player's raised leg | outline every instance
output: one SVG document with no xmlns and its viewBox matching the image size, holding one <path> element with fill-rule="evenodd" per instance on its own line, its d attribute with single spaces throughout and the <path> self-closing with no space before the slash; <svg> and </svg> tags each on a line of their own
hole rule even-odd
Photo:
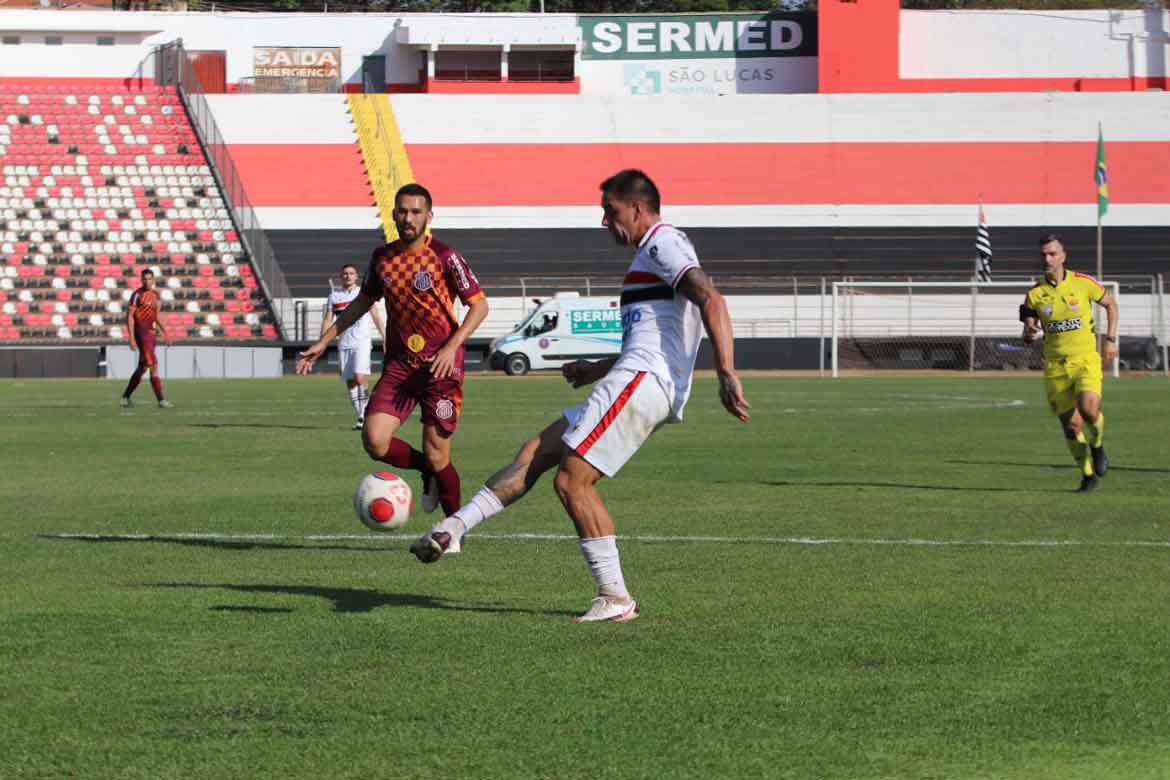
<svg viewBox="0 0 1170 780">
<path fill-rule="evenodd" d="M 470 500 L 412 543 L 410 550 L 424 563 L 436 562 L 443 554 L 458 553 L 461 549 L 463 536 L 482 522 L 523 497 L 536 483 L 542 474 L 556 466 L 560 460 L 564 447 L 561 438 L 567 427 L 566 419 L 561 417 L 522 445 L 512 462 L 492 475 Z"/>
</svg>

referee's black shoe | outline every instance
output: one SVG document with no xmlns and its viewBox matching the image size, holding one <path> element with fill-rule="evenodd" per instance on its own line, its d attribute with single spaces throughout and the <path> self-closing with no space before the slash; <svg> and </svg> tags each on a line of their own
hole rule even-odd
<svg viewBox="0 0 1170 780">
<path fill-rule="evenodd" d="M 1083 476 L 1082 480 L 1077 492 L 1090 492 L 1096 489 L 1100 480 L 1096 474 L 1092 474 Z"/>
<path fill-rule="evenodd" d="M 1102 477 L 1106 476 L 1109 466 L 1109 461 L 1104 449 L 1103 447 L 1090 448 L 1093 468 L 1094 472 L 1098 477 Z"/>
</svg>

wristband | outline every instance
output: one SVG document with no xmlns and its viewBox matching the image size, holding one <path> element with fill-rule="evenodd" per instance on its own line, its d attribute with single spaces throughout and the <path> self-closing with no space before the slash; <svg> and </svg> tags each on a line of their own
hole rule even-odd
<svg viewBox="0 0 1170 780">
<path fill-rule="evenodd" d="M 1118 340 L 1116 336 L 1110 336 L 1106 335 L 1104 338 L 1105 341 L 1109 343 L 1117 343 Z"/>
</svg>

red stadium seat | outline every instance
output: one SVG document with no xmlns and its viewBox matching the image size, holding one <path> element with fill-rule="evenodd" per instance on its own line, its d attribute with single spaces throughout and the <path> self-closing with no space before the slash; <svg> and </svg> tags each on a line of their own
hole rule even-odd
<svg viewBox="0 0 1170 780">
<path fill-rule="evenodd" d="M 12 290 L 0 290 L 0 299 L 18 313 L 0 321 L 0 337 L 51 341 L 59 338 L 107 340 L 113 327 L 123 328 L 125 295 L 140 286 L 138 275 L 144 266 L 160 268 L 159 283 L 167 297 L 167 321 L 183 324 L 181 337 L 201 338 L 208 331 L 238 338 L 275 337 L 269 314 L 261 308 L 269 333 L 240 324 L 235 318 L 256 308 L 249 291 L 258 287 L 246 257 L 240 256 L 239 279 L 224 276 L 223 264 L 195 265 L 195 254 L 208 254 L 219 260 L 208 245 L 239 239 L 234 230 L 209 227 L 208 221 L 221 219 L 226 205 L 212 185 L 196 199 L 167 180 L 170 176 L 193 176 L 192 187 L 202 188 L 208 164 L 174 89 L 131 78 L 119 84 L 16 82 L 0 84 L 0 112 L 39 117 L 36 124 L 8 126 L 17 142 L 8 144 L 0 160 L 8 176 L 21 176 L 22 197 L 15 203 L 0 202 L 1 207 L 30 208 L 20 203 L 25 197 L 50 200 L 51 204 L 37 203 L 40 217 L 27 217 L 49 243 L 85 242 L 92 248 L 43 250 L 27 240 L 12 242 L 1 266 L 13 268 Z M 173 209 L 179 196 L 194 217 L 168 220 L 162 210 Z M 221 314 L 218 326 L 207 323 L 210 313 L 182 311 L 192 300 Z M 84 219 L 95 221 L 82 229 L 73 213 L 66 217 L 59 210 L 89 209 Z M 80 237 L 50 237 L 57 229 L 85 234 Z M 196 166 L 164 175 L 158 166 Z M 131 128 L 135 143 L 127 143 L 118 126 Z M 137 253 L 111 246 L 125 242 L 141 247 Z M 34 264 L 32 255 L 47 255 L 49 264 Z M 49 278 L 68 286 L 50 287 Z M 128 216 L 128 209 L 140 209 L 142 213 Z M 89 319 L 97 313 L 104 323 Z M 165 284 L 176 277 L 182 284 Z M 210 197 L 210 206 L 197 200 Z"/>
</svg>

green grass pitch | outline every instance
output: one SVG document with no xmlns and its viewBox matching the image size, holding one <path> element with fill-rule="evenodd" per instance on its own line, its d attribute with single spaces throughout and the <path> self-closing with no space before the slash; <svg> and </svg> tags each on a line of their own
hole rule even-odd
<svg viewBox="0 0 1170 780">
<path fill-rule="evenodd" d="M 364 531 L 349 503 L 357 478 L 370 470 L 337 378 L 166 382 L 176 409 L 158 410 L 144 385 L 132 413 L 116 408 L 120 383 L 97 381 L 0 382 L 0 545 L 0 778 L 1061 778 L 1162 778 L 1170 776 L 1170 384 L 1162 376 L 1105 380 L 1106 441 L 1114 466 L 1096 494 L 1076 495 L 1077 477 L 1035 377 L 921 377 L 837 379 L 752 376 L 743 381 L 755 416 L 739 425 L 719 407 L 712 378 L 699 378 L 683 424 L 664 428 L 602 492 L 618 523 L 626 579 L 643 606 L 642 619 L 624 625 L 574 626 L 569 617 L 588 606 L 593 586 L 550 480 L 468 539 L 464 554 L 422 567 L 405 549 L 432 518 L 416 515 L 400 536 Z M 467 497 L 533 433 L 585 394 L 551 378 L 473 377 L 454 451 Z M 403 431 L 417 444 L 417 416 Z"/>
</svg>

